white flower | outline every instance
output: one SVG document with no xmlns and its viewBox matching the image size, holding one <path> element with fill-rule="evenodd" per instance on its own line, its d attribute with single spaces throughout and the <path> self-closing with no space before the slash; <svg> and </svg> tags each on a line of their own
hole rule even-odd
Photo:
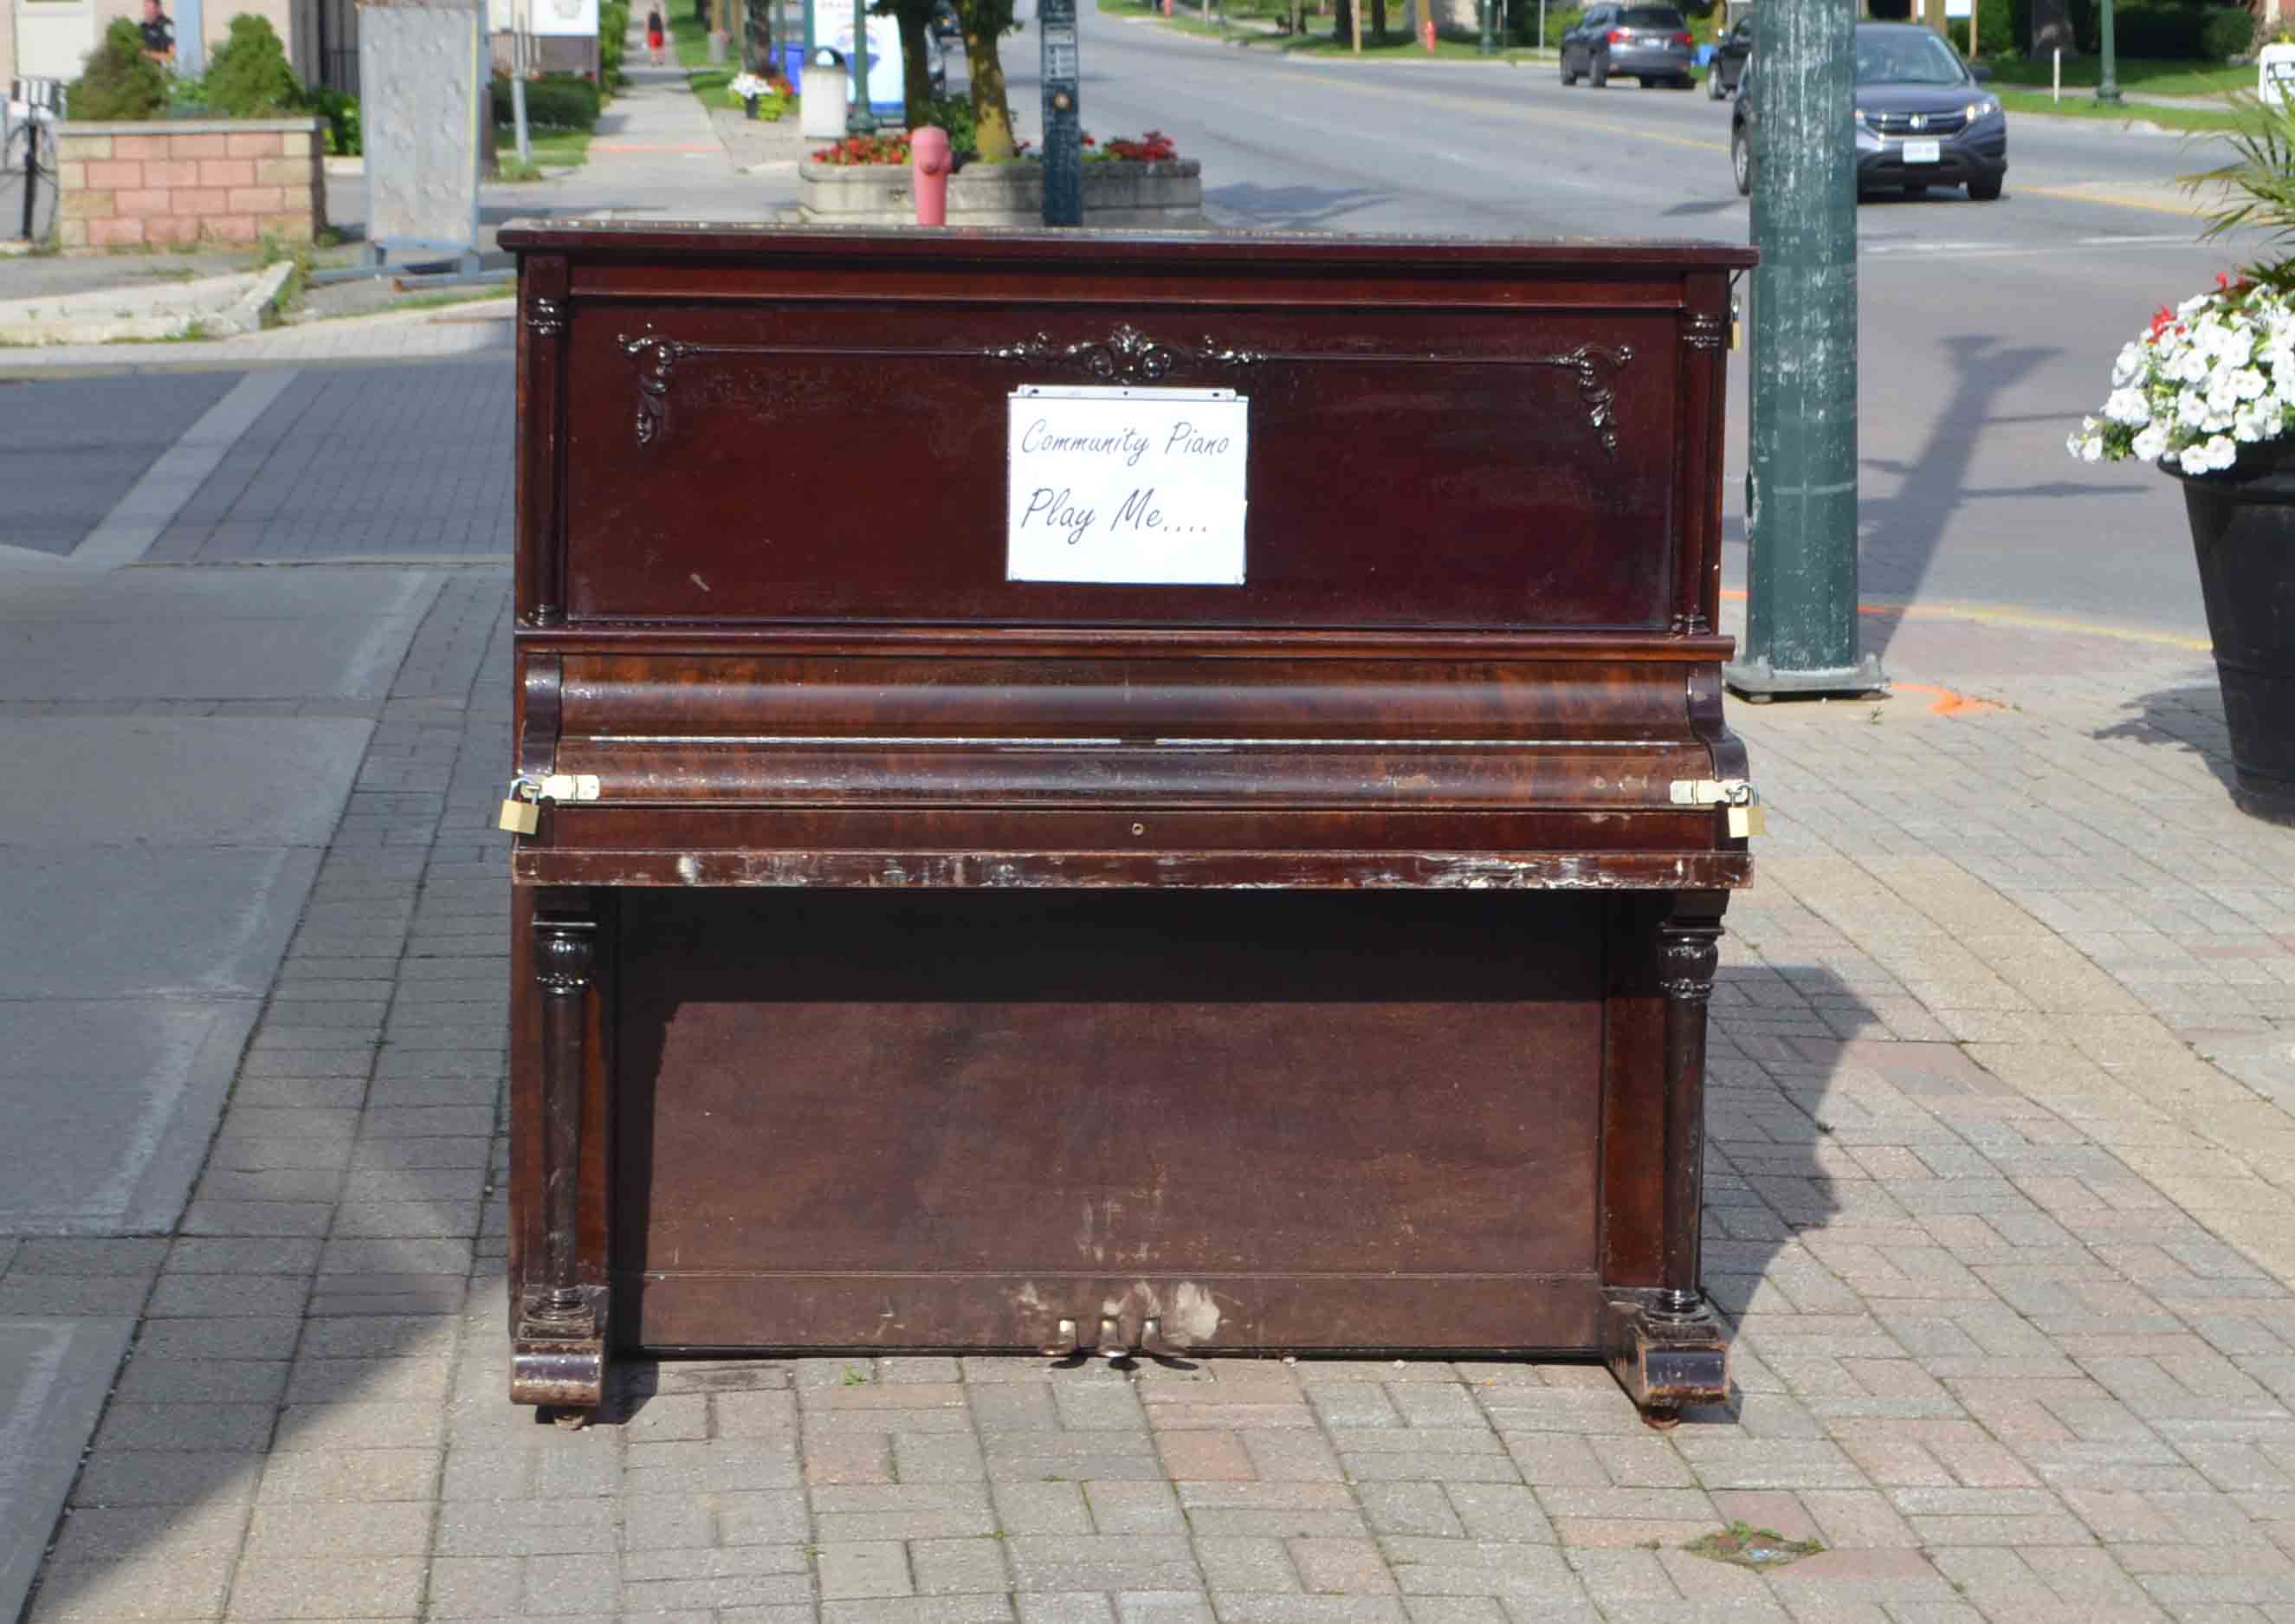
<svg viewBox="0 0 2295 1624">
<path fill-rule="evenodd" d="M 2176 404 L 2177 417 L 2185 427 L 2197 428 L 2203 424 L 2208 415 L 2208 404 L 2205 396 L 2199 391 L 2187 389 L 2178 396 Z"/>
<path fill-rule="evenodd" d="M 2240 443 L 2253 443 L 2267 437 L 2277 419 L 2277 411 L 2263 404 L 2249 404 L 2242 407 L 2234 414 L 2232 437 Z"/>
<path fill-rule="evenodd" d="M 2134 436 L 2132 453 L 2136 457 L 2148 461 L 2155 461 L 2164 455 L 2168 448 L 2168 431 L 2165 424 L 2155 420 Z"/>
<path fill-rule="evenodd" d="M 2142 392 L 2131 388 L 2120 388 L 2112 393 L 2104 405 L 2103 415 L 2111 421 L 2138 428 L 2151 420 L 2150 405 Z"/>
<path fill-rule="evenodd" d="M 2141 343 L 2130 341 L 2119 353 L 2114 363 L 2111 379 L 2115 388 L 2123 388 L 2135 382 L 2147 370 Z"/>
</svg>

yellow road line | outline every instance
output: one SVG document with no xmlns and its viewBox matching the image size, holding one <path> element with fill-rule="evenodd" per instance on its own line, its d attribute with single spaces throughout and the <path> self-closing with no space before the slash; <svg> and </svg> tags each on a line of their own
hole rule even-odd
<svg viewBox="0 0 2295 1624">
<path fill-rule="evenodd" d="M 1915 604 L 1887 600 L 1859 601 L 1857 612 L 1867 616 L 1895 616 L 1906 618 L 1959 619 L 2024 630 L 2091 636 L 2203 653 L 2210 652 L 2213 645 L 2208 639 L 2115 624 L 2038 615 L 1980 604 L 1945 602 Z M 1724 589 L 1719 596 L 1730 601 L 1744 601 L 1747 594 L 1741 589 Z"/>
<path fill-rule="evenodd" d="M 1445 102 L 1526 122 L 1595 129 L 1661 143 L 1726 154 L 1727 143 L 1665 135 L 1643 126 L 1540 110 L 1476 97 L 1445 96 Z M 1332 86 L 1378 98 L 1425 104 L 1423 96 L 1302 69 L 1298 76 L 1314 83 Z"/>
<path fill-rule="evenodd" d="M 2017 193 L 2169 215 L 2180 218 L 2198 218 L 2205 210 L 2196 202 L 2179 205 L 2152 200 L 2122 194 L 2089 192 L 2074 187 L 2047 187 L 2025 184 L 2012 187 Z"/>
</svg>

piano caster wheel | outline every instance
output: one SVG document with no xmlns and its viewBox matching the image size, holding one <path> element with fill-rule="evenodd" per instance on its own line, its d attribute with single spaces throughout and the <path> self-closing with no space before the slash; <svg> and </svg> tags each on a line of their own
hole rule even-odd
<svg viewBox="0 0 2295 1624">
<path fill-rule="evenodd" d="M 1650 1407 L 1639 1412 L 1646 1425 L 1654 1432 L 1668 1432 L 1676 1430 L 1681 1423 L 1682 1412 L 1680 1406 L 1662 1405 Z"/>
</svg>

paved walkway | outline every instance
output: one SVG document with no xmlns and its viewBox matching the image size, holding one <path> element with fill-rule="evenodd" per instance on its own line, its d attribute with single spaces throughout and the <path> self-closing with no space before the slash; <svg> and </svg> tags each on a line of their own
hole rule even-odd
<svg viewBox="0 0 2295 1624">
<path fill-rule="evenodd" d="M 633 35 L 628 83 L 602 114 L 586 165 L 544 182 L 483 188 L 481 229 L 490 263 L 509 263 L 492 249 L 494 230 L 513 219 L 538 216 L 770 221 L 797 200 L 796 160 L 803 147 L 793 110 L 780 123 L 752 125 L 731 111 L 713 114 L 690 92 L 684 69 L 648 66 L 641 35 Z M 304 322 L 223 341 L 0 347 L 0 376 L 114 367 L 143 371 L 285 363 L 427 360 L 471 355 L 513 347 L 508 290 L 500 299 L 445 308 L 419 308 Z M 69 256 L 0 263 L 0 298 L 115 286 L 144 287 L 181 269 L 218 272 L 245 267 L 247 255 L 173 257 Z M 359 226 L 366 215 L 363 175 L 331 179 L 328 207 L 338 224 Z"/>
<path fill-rule="evenodd" d="M 1713 1015 L 1708 1284 L 1738 1321 L 1737 1399 L 1665 1436 L 1646 1432 L 1605 1372 L 1577 1365 L 1213 1361 L 1198 1369 L 1056 1369 L 1033 1359 L 896 1359 L 632 1365 L 608 1424 L 562 1432 L 506 1404 L 501 1176 L 507 885 L 494 815 L 508 753 L 507 535 L 412 505 L 399 560 L 360 565 L 378 539 L 295 521 L 290 468 L 317 486 L 347 475 L 284 440 L 258 461 L 177 469 L 180 524 L 107 520 L 100 555 L 12 553 L 0 649 L 0 871 L 12 876 L 1 1005 L 17 1038 L 0 1055 L 12 1207 L 26 1208 L 40 1134 L 161 1073 L 133 1044 L 136 1019 L 235 1023 L 208 1097 L 190 1060 L 165 1111 L 70 1138 L 111 1207 L 1 1223 L 0 1576 L 37 1577 L 28 1623 L 668 1619 L 679 1624 L 1472 1624 L 1706 1620 L 1827 1624 L 2290 1623 L 2295 1605 L 2295 838 L 2227 805 L 2221 710 L 2205 655 L 2182 645 L 1945 616 L 1867 617 L 1900 690 L 1888 702 L 1731 708 L 1773 812 L 1756 887 L 1735 903 Z M 1738 1521 L 1823 1549 L 1771 1571 L 1720 1564 L 1683 1547 Z M 201 505 L 228 486 L 274 522 L 219 538 Z M 135 523 L 186 563 L 118 571 Z M 242 432 L 257 440 L 301 380 L 274 380 Z M 109 902 L 94 922 L 54 909 L 57 887 Z M 470 425 L 470 459 L 494 456 L 494 427 Z"/>
</svg>

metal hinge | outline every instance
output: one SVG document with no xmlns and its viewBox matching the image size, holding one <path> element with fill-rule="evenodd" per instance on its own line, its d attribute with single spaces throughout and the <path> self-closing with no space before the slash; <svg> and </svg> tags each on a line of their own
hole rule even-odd
<svg viewBox="0 0 2295 1624">
<path fill-rule="evenodd" d="M 1719 805 L 1726 809 L 1728 833 L 1732 838 L 1747 838 L 1766 834 L 1765 812 L 1751 782 L 1742 779 L 1672 780 L 1670 785 L 1670 801 L 1676 805 Z"/>
<path fill-rule="evenodd" d="M 502 803 L 498 819 L 499 828 L 519 835 L 533 835 L 538 830 L 540 804 L 544 801 L 592 802 L 600 798 L 600 783 L 597 775 L 537 774 L 523 773 L 512 778 L 509 795 Z"/>
</svg>

